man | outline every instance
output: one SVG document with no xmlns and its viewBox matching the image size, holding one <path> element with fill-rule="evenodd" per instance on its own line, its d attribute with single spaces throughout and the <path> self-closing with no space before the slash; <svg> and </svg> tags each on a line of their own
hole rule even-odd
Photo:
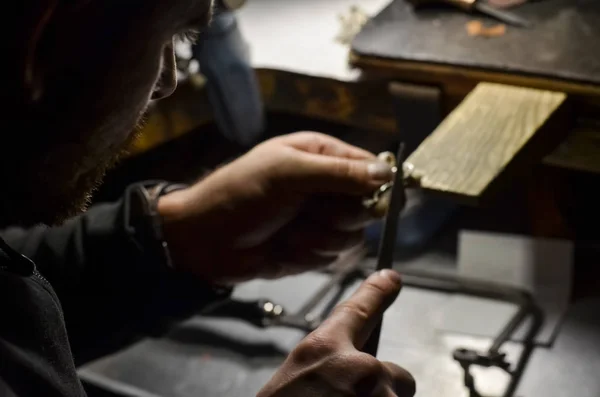
<svg viewBox="0 0 600 397">
<path fill-rule="evenodd" d="M 158 182 L 135 185 L 126 192 L 121 202 L 95 207 L 82 214 L 93 188 L 133 137 L 132 132 L 151 99 L 157 100 L 175 90 L 173 36 L 210 19 L 210 0 L 25 0 L 5 17 L 4 67 L 5 122 L 14 124 L 3 136 L 0 171 L 4 185 L 0 199 L 0 219 L 8 229 L 0 246 L 0 396 L 85 397 L 75 366 L 118 349 L 141 335 L 160 334 L 172 323 L 225 296 L 233 283 L 257 277 L 273 278 L 301 272 L 323 265 L 357 243 L 368 218 L 359 205 L 360 198 L 391 178 L 390 170 L 369 153 L 317 133 L 300 133 L 267 141 L 193 186 L 185 187 Z M 398 274 L 390 271 L 373 275 L 350 300 L 340 305 L 323 326 L 303 340 L 259 396 L 408 396 L 414 394 L 414 383 L 407 373 L 395 365 L 381 362 L 359 351 L 375 324 L 400 291 Z M 59 223 L 72 218 L 53 229 L 34 225 Z"/>
</svg>

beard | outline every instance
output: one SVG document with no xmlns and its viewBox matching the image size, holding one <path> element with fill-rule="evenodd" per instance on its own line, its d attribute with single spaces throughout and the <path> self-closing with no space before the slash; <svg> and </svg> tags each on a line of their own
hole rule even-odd
<svg viewBox="0 0 600 397">
<path fill-rule="evenodd" d="M 43 148 L 39 145 L 33 146 L 22 141 L 18 144 L 10 144 L 3 147 L 2 152 L 10 151 L 20 156 L 11 158 L 4 153 L 0 159 L 0 174 L 5 183 L 5 187 L 0 195 L 0 227 L 17 226 L 28 227 L 40 224 L 57 225 L 85 211 L 90 204 L 93 192 L 98 188 L 107 172 L 117 164 L 119 160 L 127 154 L 140 133 L 142 121 L 126 135 L 126 140 L 120 139 L 115 142 L 108 143 L 101 133 L 94 134 L 89 141 L 81 143 L 54 144 Z M 103 145 L 96 144 L 101 140 Z"/>
</svg>

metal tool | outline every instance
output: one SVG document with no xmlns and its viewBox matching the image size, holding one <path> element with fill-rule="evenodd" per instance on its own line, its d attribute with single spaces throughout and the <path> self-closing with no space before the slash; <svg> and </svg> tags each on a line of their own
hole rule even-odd
<svg viewBox="0 0 600 397">
<path fill-rule="evenodd" d="M 370 196 L 363 199 L 363 206 L 370 211 L 372 215 L 378 218 L 385 216 L 389 208 L 391 191 L 393 187 L 393 182 L 389 182 L 384 184 Z M 398 167 L 396 156 L 390 152 L 383 152 L 378 155 L 379 161 L 385 162 L 390 166 L 393 173 L 396 174 Z"/>
<path fill-rule="evenodd" d="M 405 185 L 403 167 L 404 144 L 401 144 L 398 152 L 394 179 L 389 198 L 389 205 L 385 219 L 383 232 L 380 243 L 376 271 L 392 268 L 398 223 L 400 214 L 406 204 Z M 377 354 L 382 324 L 380 321 L 363 347 L 363 351 L 373 356 Z"/>
<path fill-rule="evenodd" d="M 491 345 L 486 351 L 480 352 L 472 349 L 460 348 L 453 351 L 453 358 L 463 369 L 464 384 L 469 393 L 469 397 L 483 397 L 477 389 L 472 367 L 491 368 L 500 368 L 511 378 L 502 397 L 513 397 L 528 362 L 536 346 L 535 340 L 544 322 L 544 315 L 529 292 L 516 288 L 491 282 L 485 282 L 448 275 L 442 275 L 426 271 L 411 269 L 405 269 L 403 273 L 403 286 L 454 294 L 457 293 L 505 302 L 509 302 L 518 305 L 519 309 L 496 337 Z M 523 342 L 523 348 L 514 365 L 508 362 L 506 355 L 501 351 L 504 344 L 510 341 L 522 325 L 526 330 Z"/>
<path fill-rule="evenodd" d="M 406 0 L 416 7 L 426 6 L 432 4 L 448 4 L 468 12 L 478 12 L 493 18 L 509 25 L 526 28 L 532 25 L 529 21 L 518 16 L 513 13 L 493 7 L 484 0 Z"/>
<path fill-rule="evenodd" d="M 309 333 L 315 330 L 330 313 L 350 284 L 362 276 L 361 265 L 369 250 L 363 246 L 359 246 L 343 255 L 330 267 L 332 276 L 330 280 L 324 285 L 297 311 L 293 313 L 288 312 L 284 307 L 268 299 L 262 299 L 255 301 L 240 301 L 231 299 L 218 306 L 212 307 L 209 312 L 203 313 L 206 317 L 221 318 L 235 318 L 246 322 L 260 328 L 285 327 L 296 329 Z M 324 302 L 332 290 L 337 290 L 336 294 Z"/>
</svg>

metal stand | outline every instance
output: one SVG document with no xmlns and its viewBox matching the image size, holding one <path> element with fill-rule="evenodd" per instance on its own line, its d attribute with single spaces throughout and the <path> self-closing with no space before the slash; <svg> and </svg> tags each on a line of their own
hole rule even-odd
<svg viewBox="0 0 600 397">
<path fill-rule="evenodd" d="M 268 299 L 263 299 L 256 301 L 243 301 L 230 300 L 214 308 L 210 312 L 202 314 L 209 317 L 228 318 L 233 317 L 262 328 L 279 326 L 297 329 L 309 333 L 315 330 L 329 314 L 338 302 L 346 289 L 355 281 L 363 276 L 363 271 L 360 267 L 368 250 L 364 246 L 349 253 L 330 267 L 331 279 L 323 286 L 295 313 L 289 313 L 280 305 Z M 324 309 L 320 312 L 316 310 L 330 292 L 334 290 L 338 291 L 325 305 Z"/>
<path fill-rule="evenodd" d="M 484 282 L 414 270 L 404 270 L 403 275 L 403 285 L 410 287 L 448 293 L 462 294 L 516 304 L 520 308 L 495 339 L 487 351 L 481 352 L 465 348 L 456 349 L 453 353 L 453 357 L 464 371 L 464 383 L 469 392 L 470 397 L 483 397 L 477 390 L 475 379 L 471 371 L 473 366 L 488 368 L 495 367 L 501 369 L 510 375 L 510 381 L 502 397 L 512 397 L 517 387 L 529 359 L 535 347 L 535 339 L 543 323 L 543 314 L 529 293 L 520 289 L 489 282 Z M 249 302 L 232 301 L 205 315 L 216 317 L 235 317 L 260 327 L 282 326 L 302 330 L 308 333 L 316 329 L 336 305 L 346 289 L 356 281 L 367 277 L 373 270 L 360 267 L 364 252 L 356 251 L 338 264 L 331 273 L 332 277 L 297 313 L 287 314 L 282 307 L 268 300 Z M 523 344 L 523 350 L 514 366 L 506 360 L 506 355 L 501 351 L 504 344 L 510 341 L 516 330 L 529 318 L 529 326 Z M 323 311 L 316 313 L 315 309 L 332 290 L 338 291 L 327 303 Z"/>
<path fill-rule="evenodd" d="M 488 282 L 484 282 L 449 276 L 442 276 L 427 272 L 409 270 L 404 272 L 403 283 L 406 286 L 449 293 L 457 293 L 517 304 L 520 308 L 495 339 L 489 349 L 483 353 L 463 348 L 454 350 L 453 357 L 463 369 L 465 386 L 469 391 L 471 397 L 483 397 L 477 390 L 474 377 L 471 372 L 472 366 L 478 366 L 487 368 L 494 367 L 500 368 L 510 375 L 510 382 L 502 397 L 509 397 L 513 396 L 529 359 L 535 347 L 535 339 L 540 330 L 543 323 L 543 314 L 529 293 L 520 289 Z M 516 331 L 527 319 L 531 319 L 523 344 L 523 350 L 513 368 L 506 359 L 506 355 L 500 351 L 502 346 L 509 341 Z"/>
</svg>

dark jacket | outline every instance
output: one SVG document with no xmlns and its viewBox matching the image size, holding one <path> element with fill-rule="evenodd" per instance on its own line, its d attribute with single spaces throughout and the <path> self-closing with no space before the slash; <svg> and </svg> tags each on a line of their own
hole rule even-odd
<svg viewBox="0 0 600 397">
<path fill-rule="evenodd" d="M 62 226 L 54 228 L 37 227 L 29 230 L 14 228 L 4 232 L 0 243 L 0 397 L 83 397 L 85 393 L 76 372 L 76 366 L 115 351 L 145 336 L 163 334 L 172 322 L 186 318 L 208 304 L 224 297 L 223 293 L 193 279 L 168 270 L 155 256 L 146 254 L 143 246 L 134 243 L 124 227 L 124 216 L 129 210 L 124 201 L 113 204 L 99 205 Z"/>
</svg>

